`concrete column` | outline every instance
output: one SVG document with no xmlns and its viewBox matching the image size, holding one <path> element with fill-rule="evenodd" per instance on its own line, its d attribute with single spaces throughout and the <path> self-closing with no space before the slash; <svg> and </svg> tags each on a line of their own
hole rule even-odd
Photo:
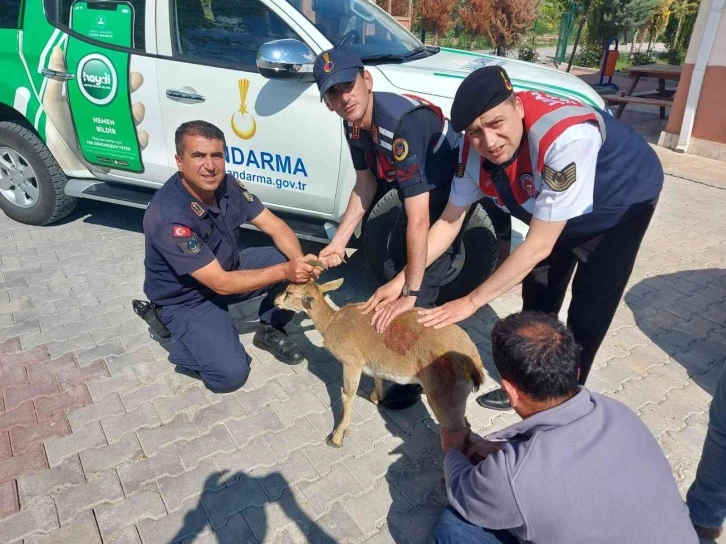
<svg viewBox="0 0 726 544">
<path fill-rule="evenodd" d="M 726 91 L 726 15 L 722 13 L 712 51 L 707 64 L 693 127 L 691 142 L 687 152 L 716 159 L 726 161 L 726 107 L 724 103 Z M 712 0 L 702 0 L 689 47 L 682 75 L 670 114 L 666 130 L 662 134 L 658 144 L 675 149 L 681 129 L 686 101 L 689 90 L 694 67 L 700 48 L 705 27 L 711 10 Z"/>
</svg>

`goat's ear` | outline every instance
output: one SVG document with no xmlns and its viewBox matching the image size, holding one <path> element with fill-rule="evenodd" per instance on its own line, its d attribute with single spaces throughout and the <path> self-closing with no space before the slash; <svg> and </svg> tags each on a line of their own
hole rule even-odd
<svg viewBox="0 0 726 544">
<path fill-rule="evenodd" d="M 312 305 L 313 304 L 315 300 L 313 296 L 311 295 L 304 295 L 301 300 L 302 300 L 303 307 L 307 310 L 311 309 Z"/>
<path fill-rule="evenodd" d="M 319 286 L 320 293 L 326 293 L 324 292 L 336 290 L 343 284 L 344 280 L 343 278 L 339 278 L 339 279 L 328 282 Z"/>
</svg>

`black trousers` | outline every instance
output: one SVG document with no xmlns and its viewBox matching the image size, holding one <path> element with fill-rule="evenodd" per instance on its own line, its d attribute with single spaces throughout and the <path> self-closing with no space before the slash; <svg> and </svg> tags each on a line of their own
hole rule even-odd
<svg viewBox="0 0 726 544">
<path fill-rule="evenodd" d="M 580 361 L 580 385 L 585 383 L 597 352 L 607 333 L 633 269 L 640 246 L 655 209 L 657 200 L 635 217 L 609 230 L 590 237 L 558 242 L 549 257 L 538 264 L 523 281 L 523 309 L 556 314 L 560 311 L 567 288 L 574 272 L 572 287 L 572 299 L 569 307 L 567 324 L 582 349 Z"/>
<path fill-rule="evenodd" d="M 386 258 L 383 267 L 385 282 L 391 281 L 407 264 L 407 247 L 406 242 L 407 216 L 402 208 L 392 228 L 388 241 Z M 419 294 L 416 300 L 416 307 L 429 308 L 435 307 L 439 292 L 439 288 L 445 277 L 455 257 L 454 247 L 450 247 L 426 269 Z M 443 210 L 431 213 L 431 219 L 432 225 Z M 453 244 L 458 247 L 457 243 Z"/>
</svg>

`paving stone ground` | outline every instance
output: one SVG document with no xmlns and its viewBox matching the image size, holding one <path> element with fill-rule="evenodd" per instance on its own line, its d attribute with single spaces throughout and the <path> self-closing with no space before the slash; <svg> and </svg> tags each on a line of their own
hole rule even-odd
<svg viewBox="0 0 726 544">
<path fill-rule="evenodd" d="M 158 343 L 131 310 L 131 299 L 143 296 L 143 244 L 141 211 L 84 201 L 69 219 L 49 227 L 27 227 L 0 215 L 0 538 L 3 542 L 62 543 L 367 542 L 424 542 L 445 501 L 437 425 L 423 403 L 403 412 L 378 411 L 366 398 L 373 381 L 364 378 L 346 444 L 339 451 L 324 444 L 340 406 L 341 368 L 321 346 L 321 338 L 306 318 L 298 315 L 290 331 L 306 349 L 307 363 L 292 368 L 249 346 L 254 366 L 248 384 L 236 394 L 212 395 L 191 377 L 175 372 L 164 345 Z M 694 476 L 706 430 L 709 401 L 726 356 L 726 217 L 723 190 L 670 176 L 626 293 L 588 382 L 590 389 L 613 396 L 637 411 L 657 438 L 669 460 L 680 489 L 685 493 Z M 485 390 L 497 385 L 488 338 L 495 319 L 522 308 L 516 289 L 464 323 L 484 358 L 488 375 Z M 338 305 L 365 299 L 375 285 L 358 253 L 347 266 L 326 273 L 326 278 L 345 276 L 345 286 L 331 296 Z M 484 435 L 518 420 L 515 414 L 489 411 L 476 405 L 470 397 L 468 416 L 476 432 Z M 243 341 L 249 345 L 256 318 L 254 303 L 232 308 Z M 258 234 L 249 234 L 254 243 L 264 242 Z"/>
</svg>

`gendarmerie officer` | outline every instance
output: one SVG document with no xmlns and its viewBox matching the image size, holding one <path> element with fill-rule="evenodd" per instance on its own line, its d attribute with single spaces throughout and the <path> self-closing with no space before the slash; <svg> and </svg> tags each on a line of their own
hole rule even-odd
<svg viewBox="0 0 726 544">
<path fill-rule="evenodd" d="M 572 299 L 568 312 L 568 325 L 582 348 L 579 381 L 584 384 L 596 354 L 617 309 L 662 188 L 664 177 L 662 167 L 654 151 L 641 136 L 606 112 L 576 102 L 537 92 L 514 92 L 508 76 L 501 67 L 492 66 L 479 69 L 468 76 L 458 89 L 452 108 L 451 119 L 454 130 L 467 133 L 460 149 L 460 167 L 452 186 L 449 205 L 429 234 L 429 262 L 439 255 L 455 237 L 470 205 L 485 197 L 530 226 L 526 240 L 506 260 L 493 275 L 469 295 L 437 308 L 421 311 L 420 321 L 427 326 L 441 327 L 464 319 L 523 280 L 524 309 L 558 313 L 573 272 Z M 480 405 L 505 410 L 511 405 L 500 389 L 479 397 Z"/>
<path fill-rule="evenodd" d="M 303 360 L 303 351 L 282 329 L 292 319 L 292 313 L 274 308 L 274 296 L 284 288 L 287 282 L 304 282 L 318 277 L 319 272 L 304 261 L 316 256 L 304 257 L 298 240 L 288 226 L 271 212 L 235 178 L 224 172 L 224 132 L 203 120 L 183 123 L 176 131 L 176 160 L 179 172 L 170 178 L 153 197 L 144 217 L 145 249 L 145 277 L 144 290 L 151 302 L 161 307 L 160 318 L 171 333 L 172 343 L 169 359 L 175 364 L 198 373 L 208 388 L 215 391 L 229 391 L 242 387 L 250 373 L 250 359 L 242 345 L 228 310 L 228 305 L 264 294 L 259 311 L 260 322 L 253 339 L 254 346 L 268 351 L 284 363 L 297 364 Z M 271 237 L 277 248 L 259 247 L 238 250 L 239 225 L 249 222 Z"/>
<path fill-rule="evenodd" d="M 416 306 L 425 308 L 434 306 L 442 280 L 452 264 L 454 253 L 450 246 L 426 269 L 425 265 L 428 230 L 445 208 L 457 162 L 456 137 L 440 109 L 418 97 L 373 91 L 373 79 L 358 57 L 344 47 L 337 47 L 318 55 L 314 65 L 314 73 L 322 100 L 343 119 L 343 127 L 356 172 L 356 182 L 339 228 L 331 242 L 318 256 L 329 266 L 338 266 L 342 261 L 346 245 L 371 204 L 377 189 L 377 178 L 394 184 L 403 205 L 388 238 L 384 274 L 388 281 L 405 268 L 401 285 L 378 290 L 363 307 L 364 314 L 374 310 L 372 321 L 380 333 L 398 315 Z M 389 389 L 382 404 L 392 409 L 403 408 L 414 403 L 421 393 L 420 385 L 396 385 Z"/>
</svg>

